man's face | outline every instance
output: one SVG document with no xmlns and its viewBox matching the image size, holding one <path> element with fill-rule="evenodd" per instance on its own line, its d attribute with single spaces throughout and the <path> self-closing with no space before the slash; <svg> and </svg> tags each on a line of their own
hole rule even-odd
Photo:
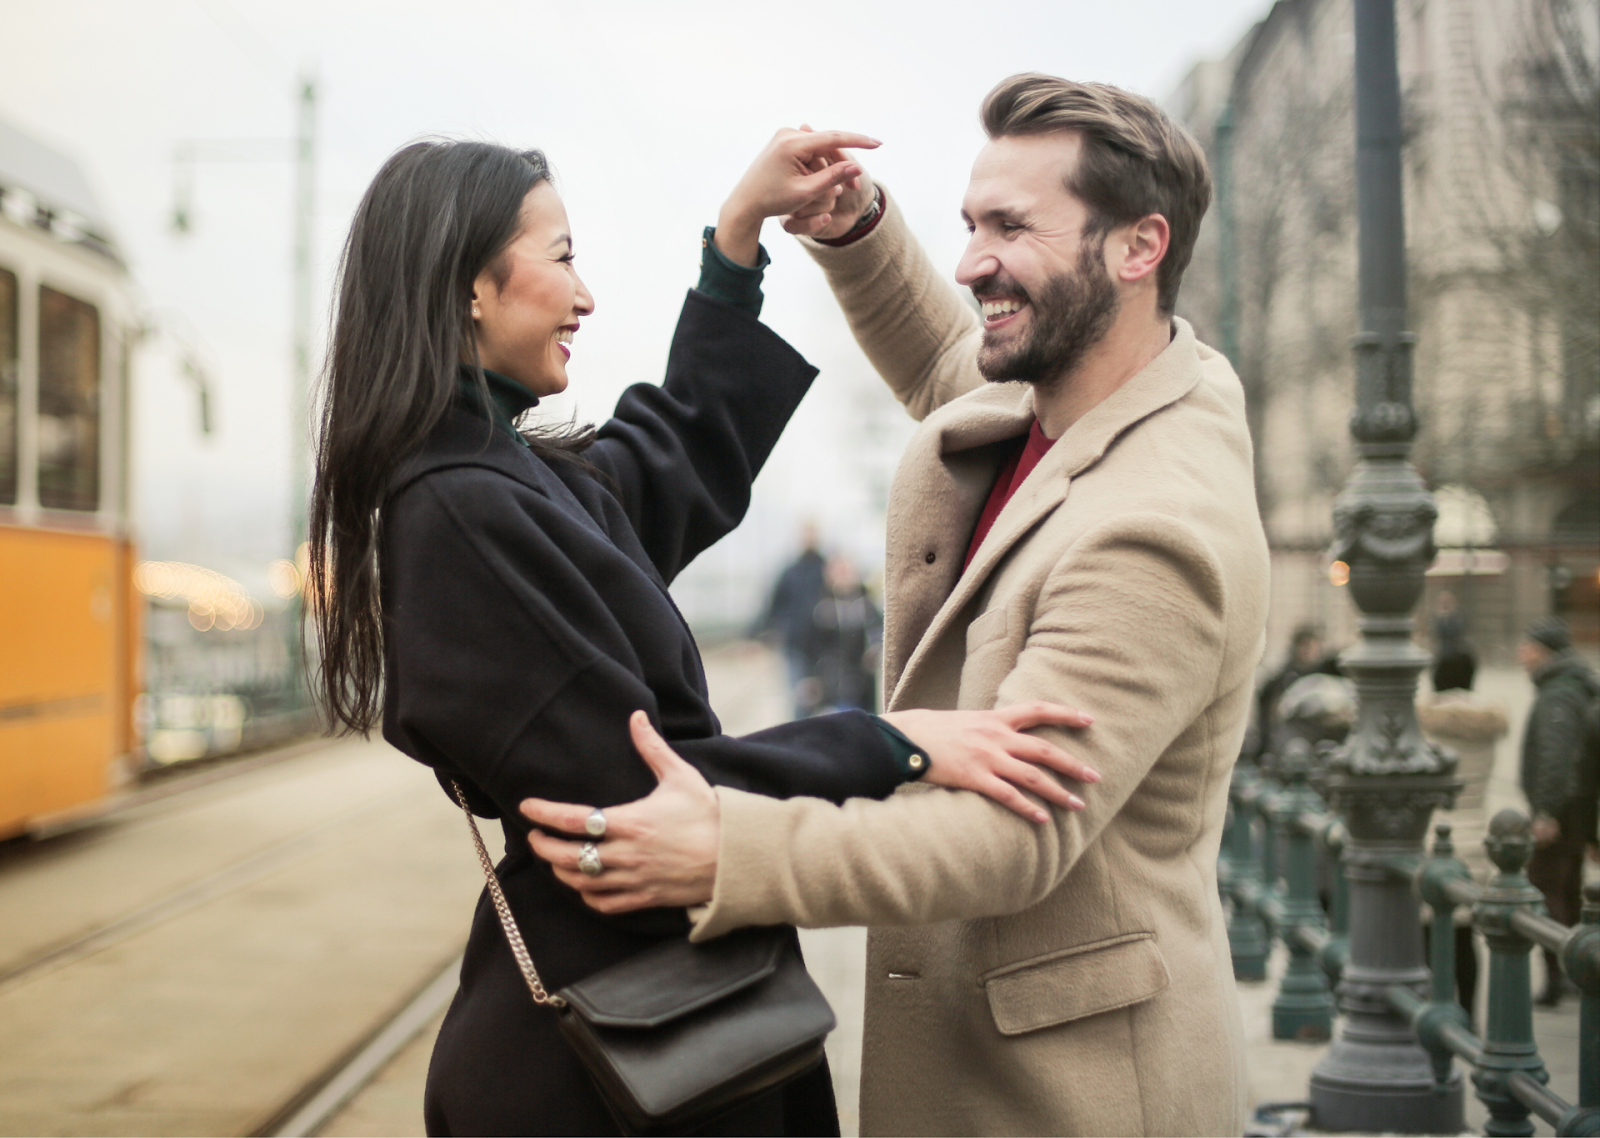
<svg viewBox="0 0 1600 1138">
<path fill-rule="evenodd" d="M 1539 670 L 1548 660 L 1551 654 L 1549 649 L 1530 638 L 1524 638 L 1518 643 L 1517 654 L 1519 662 L 1526 672 L 1531 675 Z"/>
<path fill-rule="evenodd" d="M 1064 186 L 1078 156 L 1081 138 L 1073 132 L 1002 138 L 988 142 L 975 161 L 962 212 L 972 235 L 957 271 L 958 282 L 970 288 L 983 307 L 984 331 L 978 359 L 979 370 L 991 381 L 1019 380 L 1048 384 L 1070 373 L 1090 347 L 1103 338 L 1116 318 L 1120 297 L 1104 260 L 1105 233 L 1085 234 L 1090 209 Z"/>
</svg>

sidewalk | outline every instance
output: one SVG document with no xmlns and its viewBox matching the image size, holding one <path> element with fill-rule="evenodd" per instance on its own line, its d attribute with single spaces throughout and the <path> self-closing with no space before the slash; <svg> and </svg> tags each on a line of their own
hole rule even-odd
<svg viewBox="0 0 1600 1138">
<path fill-rule="evenodd" d="M 827 1042 L 844 1136 L 857 1134 L 865 955 L 864 929 L 803 931 L 802 938 L 808 966 L 835 1009 L 840 1025 Z M 1238 986 L 1246 1039 L 1251 1104 L 1305 1100 L 1312 1068 L 1326 1052 L 1327 1045 L 1275 1041 L 1270 1038 L 1271 1006 L 1284 959 L 1281 949 L 1270 963 L 1268 981 Z M 740 735 L 781 721 L 788 716 L 782 664 L 774 654 L 752 644 L 734 643 L 707 653 L 705 663 L 713 699 L 727 732 Z M 421 1094 L 437 1023 L 426 1030 L 321 1131 L 327 1135 L 421 1134 Z M 1489 790 L 1489 809 L 1524 808 L 1516 784 L 1517 743 L 1532 691 L 1525 677 L 1513 668 L 1481 671 L 1479 689 L 1507 706 L 1512 728 L 1501 744 Z M 1577 1005 L 1574 999 L 1555 1011 L 1535 1011 L 1535 1033 L 1550 1069 L 1552 1090 L 1575 1100 L 1577 1076 Z M 1485 1111 L 1467 1088 L 1468 1129 L 1481 1133 Z M 1536 1122 L 1536 1134 L 1551 1134 L 1550 1128 Z"/>
</svg>

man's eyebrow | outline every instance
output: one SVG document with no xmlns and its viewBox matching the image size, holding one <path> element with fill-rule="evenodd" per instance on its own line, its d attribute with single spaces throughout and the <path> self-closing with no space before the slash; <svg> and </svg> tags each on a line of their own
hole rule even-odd
<svg viewBox="0 0 1600 1138">
<path fill-rule="evenodd" d="M 979 210 L 979 216 L 985 220 L 1007 222 L 1021 222 L 1026 220 L 1026 212 L 1014 206 L 994 206 Z M 961 212 L 962 219 L 969 225 L 973 224 L 973 219 L 964 207 Z"/>
</svg>

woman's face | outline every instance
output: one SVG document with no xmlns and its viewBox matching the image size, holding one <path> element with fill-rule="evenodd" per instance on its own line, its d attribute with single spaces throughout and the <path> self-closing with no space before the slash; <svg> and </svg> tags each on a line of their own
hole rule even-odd
<svg viewBox="0 0 1600 1138">
<path fill-rule="evenodd" d="M 595 303 L 575 271 L 569 223 L 559 195 L 548 182 L 541 182 L 528 192 L 522 204 L 520 231 L 495 265 L 481 273 L 474 283 L 472 302 L 481 365 L 518 381 L 539 397 L 564 392 L 568 383 L 566 369 L 572 337 L 577 332 L 581 317 L 593 312 Z"/>
</svg>

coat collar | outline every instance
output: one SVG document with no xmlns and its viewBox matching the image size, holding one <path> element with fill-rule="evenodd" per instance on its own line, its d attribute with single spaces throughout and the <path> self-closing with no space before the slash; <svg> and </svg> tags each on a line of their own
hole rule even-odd
<svg viewBox="0 0 1600 1138">
<path fill-rule="evenodd" d="M 1011 498 L 914 649 L 894 687 L 898 691 L 939 638 L 973 598 L 1005 555 L 1032 529 L 1066 500 L 1071 481 L 1091 468 L 1121 435 L 1144 419 L 1186 396 L 1202 379 L 1197 342 L 1190 324 L 1174 317 L 1174 335 L 1168 346 L 1150 363 L 1070 427 L 1051 448 Z M 1034 417 L 1032 387 L 1024 383 L 990 384 L 948 404 L 928 420 L 938 435 L 938 452 L 941 459 L 1026 432 Z"/>
<path fill-rule="evenodd" d="M 418 479 L 437 470 L 465 466 L 481 467 L 499 472 L 542 494 L 548 494 L 538 475 L 538 462 L 520 439 L 516 441 L 482 414 L 457 403 L 449 408 L 441 421 L 430 433 L 421 450 L 402 463 L 391 481 L 388 497 L 392 497 Z"/>
</svg>

